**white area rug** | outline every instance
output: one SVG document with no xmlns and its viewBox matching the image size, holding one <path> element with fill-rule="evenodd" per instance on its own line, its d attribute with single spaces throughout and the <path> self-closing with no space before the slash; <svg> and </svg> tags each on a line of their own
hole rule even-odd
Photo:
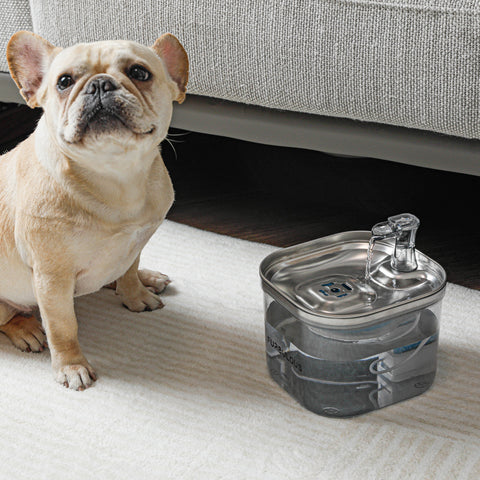
<svg viewBox="0 0 480 480">
<path fill-rule="evenodd" d="M 433 388 L 420 397 L 353 419 L 328 419 L 303 409 L 270 379 L 265 365 L 262 293 L 258 273 L 259 262 L 275 248 L 208 233 L 166 221 L 145 249 L 142 264 L 166 273 L 174 280 L 163 296 L 166 306 L 162 311 L 136 314 L 123 309 L 113 291 L 105 290 L 76 301 L 81 346 L 100 377 L 94 387 L 84 392 L 70 391 L 52 381 L 49 353 L 29 354 L 15 350 L 4 337 L 0 337 L 0 477 L 7 479 L 305 479 L 480 479 L 480 292 L 449 284 L 444 303 L 440 340 L 439 369 Z"/>
</svg>

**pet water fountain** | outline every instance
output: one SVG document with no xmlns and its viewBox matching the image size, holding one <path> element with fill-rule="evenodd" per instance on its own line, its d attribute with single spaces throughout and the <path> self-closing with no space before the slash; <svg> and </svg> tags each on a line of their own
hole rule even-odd
<svg viewBox="0 0 480 480">
<path fill-rule="evenodd" d="M 445 293 L 446 273 L 439 264 L 415 249 L 415 237 L 420 221 L 412 214 L 401 214 L 375 225 L 371 232 L 363 231 L 344 232 L 276 251 L 262 261 L 260 271 L 265 301 L 266 352 L 268 368 L 273 379 L 307 409 L 322 415 L 338 417 L 354 416 L 387 406 L 421 394 L 432 385 L 436 371 L 441 303 Z"/>
</svg>

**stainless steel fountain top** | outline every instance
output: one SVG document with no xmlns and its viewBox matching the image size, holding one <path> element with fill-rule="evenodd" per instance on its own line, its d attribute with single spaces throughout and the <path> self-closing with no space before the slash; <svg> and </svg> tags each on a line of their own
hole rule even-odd
<svg viewBox="0 0 480 480">
<path fill-rule="evenodd" d="M 312 325 L 342 328 L 378 321 L 390 316 L 421 308 L 436 302 L 443 297 L 446 278 L 444 269 L 432 259 L 415 249 L 415 236 L 420 222 L 413 214 L 402 214 L 389 217 L 388 221 L 376 224 L 371 232 L 359 231 L 344 232 L 274 252 L 262 261 L 260 268 L 263 289 L 296 317 Z"/>
</svg>

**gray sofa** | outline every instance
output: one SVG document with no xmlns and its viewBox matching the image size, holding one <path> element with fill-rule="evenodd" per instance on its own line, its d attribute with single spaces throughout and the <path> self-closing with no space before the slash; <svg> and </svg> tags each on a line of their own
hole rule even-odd
<svg viewBox="0 0 480 480">
<path fill-rule="evenodd" d="M 22 101 L 9 77 L 4 48 L 11 34 L 21 29 L 34 31 L 60 47 L 79 42 L 123 38 L 151 45 L 156 37 L 167 31 L 177 35 L 189 54 L 191 67 L 188 100 L 175 108 L 172 125 L 178 128 L 239 138 L 263 143 L 307 148 L 340 155 L 379 158 L 476 175 L 480 172 L 480 0 L 224 0 L 220 3 L 209 0 L 78 0 L 74 2 L 41 0 L 11 0 L 0 5 L 0 102 Z"/>
</svg>

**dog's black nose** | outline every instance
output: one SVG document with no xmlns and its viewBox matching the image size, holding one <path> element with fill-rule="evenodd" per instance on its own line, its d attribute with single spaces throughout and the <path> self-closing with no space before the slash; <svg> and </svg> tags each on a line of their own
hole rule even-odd
<svg viewBox="0 0 480 480">
<path fill-rule="evenodd" d="M 102 95 L 108 92 L 113 91 L 118 89 L 118 85 L 114 81 L 114 80 L 108 77 L 96 77 L 90 81 L 85 90 L 85 93 L 90 94 L 97 94 Z"/>
</svg>

